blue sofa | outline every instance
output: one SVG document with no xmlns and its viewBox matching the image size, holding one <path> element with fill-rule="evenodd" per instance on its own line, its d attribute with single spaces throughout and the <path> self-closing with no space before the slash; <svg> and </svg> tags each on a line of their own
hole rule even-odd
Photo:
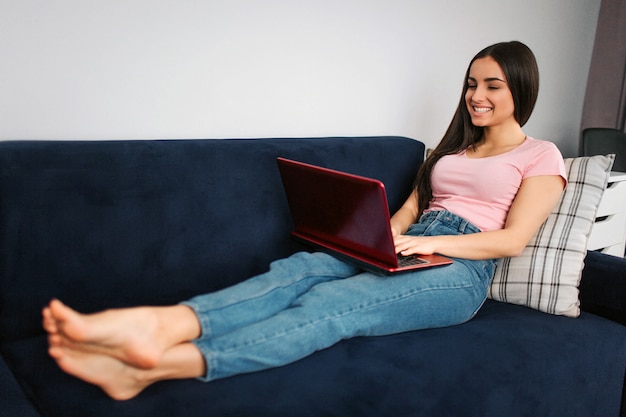
<svg viewBox="0 0 626 417">
<path fill-rule="evenodd" d="M 626 364 L 626 260 L 593 252 L 588 253 L 581 286 L 582 315 L 575 319 L 542 313 L 525 307 L 488 300 L 474 320 L 458 326 L 379 337 L 347 340 L 288 366 L 207 383 L 191 380 L 162 382 L 152 386 L 130 401 L 114 402 L 99 389 L 63 373 L 47 355 L 47 339 L 41 327 L 40 309 L 54 296 L 84 312 L 141 304 L 163 305 L 228 286 L 267 269 L 269 262 L 302 249 L 290 237 L 291 221 L 275 161 L 278 155 L 380 179 L 385 183 L 392 212 L 405 200 L 425 149 L 420 141 L 397 137 L 232 140 L 126 141 L 0 141 L 0 416 L 12 417 L 263 416 L 368 416 L 593 417 L 625 416 L 624 387 Z"/>
</svg>

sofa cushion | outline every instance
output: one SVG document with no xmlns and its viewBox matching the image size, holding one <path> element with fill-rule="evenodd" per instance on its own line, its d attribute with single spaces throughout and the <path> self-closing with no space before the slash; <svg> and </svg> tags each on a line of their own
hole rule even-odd
<svg viewBox="0 0 626 417">
<path fill-rule="evenodd" d="M 609 177 L 614 155 L 565 159 L 568 182 L 560 201 L 546 221 L 531 240 L 520 256 L 515 258 L 503 258 L 498 262 L 493 282 L 490 288 L 489 297 L 496 300 L 523 305 L 549 313 L 575 317 L 579 315 L 578 287 L 584 264 L 588 238 L 594 223 L 598 206 Z"/>
</svg>

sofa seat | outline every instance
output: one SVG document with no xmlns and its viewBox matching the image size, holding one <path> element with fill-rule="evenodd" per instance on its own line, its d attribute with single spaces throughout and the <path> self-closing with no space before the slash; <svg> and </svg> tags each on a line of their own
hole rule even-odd
<svg viewBox="0 0 626 417">
<path fill-rule="evenodd" d="M 353 416 L 393 417 L 414 415 L 435 416 L 520 416 L 618 416 L 619 408 L 614 399 L 620 395 L 625 370 L 614 366 L 612 358 L 618 357 L 626 364 L 625 327 L 585 312 L 576 319 L 548 315 L 526 308 L 488 300 L 477 316 L 468 323 L 448 328 L 419 331 L 389 336 L 347 340 L 293 364 L 279 368 L 207 383 L 195 381 L 174 381 L 155 384 L 131 401 L 117 402 L 110 400 L 98 389 L 62 373 L 53 361 L 46 356 L 46 338 L 42 336 L 5 345 L 3 351 L 10 363 L 20 365 L 14 372 L 21 375 L 23 387 L 36 398 L 49 417 L 224 416 L 276 417 Z"/>
</svg>

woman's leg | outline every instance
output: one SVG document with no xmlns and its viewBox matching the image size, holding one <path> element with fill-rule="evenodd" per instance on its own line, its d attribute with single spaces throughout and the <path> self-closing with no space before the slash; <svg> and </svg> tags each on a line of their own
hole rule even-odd
<svg viewBox="0 0 626 417">
<path fill-rule="evenodd" d="M 301 295 L 317 284 L 349 277 L 359 273 L 359 269 L 324 253 L 314 253 L 301 252 L 271 263 L 269 271 L 225 289 L 216 292 L 198 296 L 182 303 L 192 308 L 198 317 L 202 330 L 202 337 L 218 337 L 272 316 L 288 307 Z"/>
<path fill-rule="evenodd" d="M 375 336 L 433 327 L 447 326 L 470 320 L 484 300 L 494 265 L 492 261 L 470 261 L 458 260 L 453 265 L 389 277 L 363 273 L 349 279 L 331 281 L 319 284 L 300 297 L 288 308 L 265 320 L 216 338 L 205 338 L 189 343 L 180 343 L 163 350 L 155 366 L 149 369 L 141 369 L 116 358 L 118 350 L 117 341 L 110 332 L 122 318 L 127 324 L 131 316 L 139 317 L 145 313 L 142 308 L 105 312 L 87 316 L 81 315 L 54 301 L 44 314 L 44 325 L 51 333 L 51 337 L 65 329 L 84 342 L 72 341 L 70 346 L 51 344 L 49 352 L 64 371 L 100 387 L 111 397 L 120 400 L 131 398 L 153 383 L 165 379 L 199 378 L 210 380 L 287 364 L 333 344 L 343 339 L 358 336 Z M 100 329 L 92 333 L 92 324 Z M 61 316 L 52 319 L 47 317 L 54 314 Z M 157 313 L 168 313 L 168 307 Z M 100 325 L 101 319 L 107 325 Z M 114 348 L 108 351 L 109 344 Z"/>
<path fill-rule="evenodd" d="M 206 381 L 287 364 L 344 339 L 356 336 L 375 336 L 420 329 L 453 325 L 469 320 L 484 302 L 495 267 L 495 260 L 475 261 L 456 259 L 452 265 L 386 277 L 363 273 L 347 279 L 322 282 L 312 288 L 283 310 L 263 321 L 235 330 L 221 337 L 203 337 L 193 342 L 203 354 L 207 367 Z M 445 211 L 425 214 L 407 233 L 419 235 L 454 235 L 480 232 L 477 228 L 458 216 Z"/>
<path fill-rule="evenodd" d="M 330 346 L 343 339 L 359 336 L 376 336 L 420 329 L 453 325 L 469 320 L 483 303 L 494 267 L 493 261 L 472 261 L 458 260 L 453 265 L 393 276 L 383 277 L 368 273 L 363 273 L 348 279 L 320 283 L 301 296 L 288 308 L 265 320 L 234 331 L 221 337 L 202 338 L 193 342 L 204 355 L 207 366 L 206 381 L 283 365 L 300 359 L 316 351 Z"/>
</svg>

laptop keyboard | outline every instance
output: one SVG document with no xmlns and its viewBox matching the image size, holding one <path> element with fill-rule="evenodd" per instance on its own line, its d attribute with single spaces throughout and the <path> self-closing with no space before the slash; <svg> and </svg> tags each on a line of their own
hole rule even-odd
<svg viewBox="0 0 626 417">
<path fill-rule="evenodd" d="M 397 255 L 398 261 L 398 266 L 401 267 L 411 266 L 421 264 L 427 263 L 429 262 L 414 255 L 404 256 L 399 254 Z"/>
</svg>

